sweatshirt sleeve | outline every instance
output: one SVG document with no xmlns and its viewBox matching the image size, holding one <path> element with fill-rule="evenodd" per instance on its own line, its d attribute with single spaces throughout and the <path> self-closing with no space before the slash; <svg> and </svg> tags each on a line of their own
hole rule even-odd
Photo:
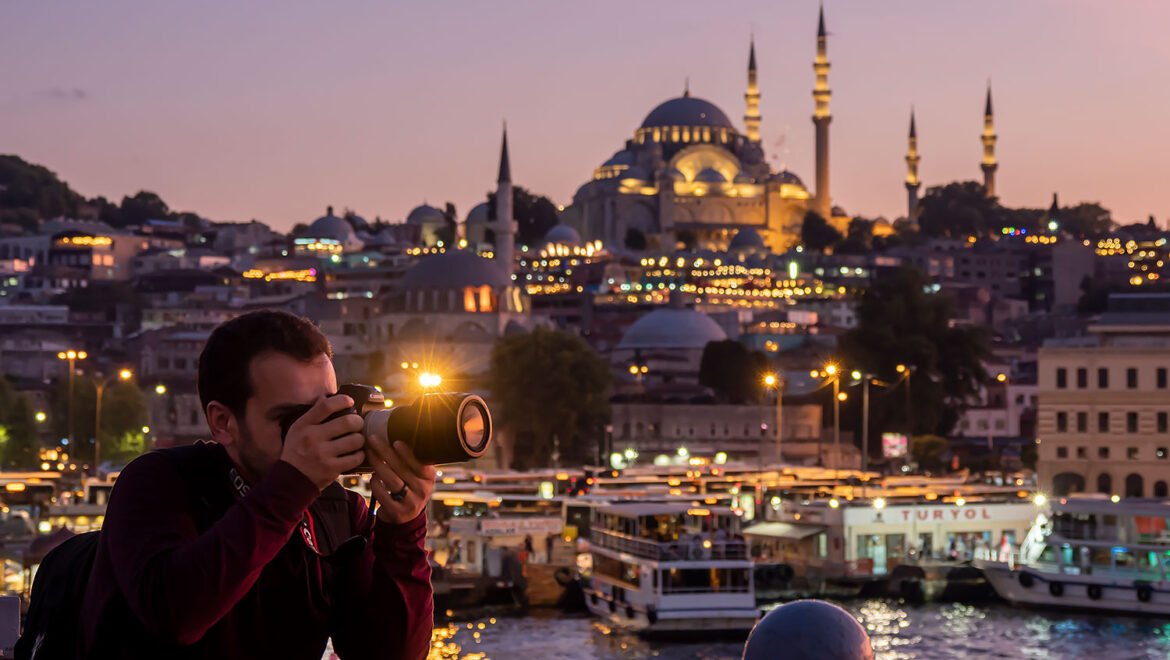
<svg viewBox="0 0 1170 660">
<path fill-rule="evenodd" d="M 173 460 L 159 453 L 149 453 L 133 461 L 121 474 L 111 496 L 102 532 L 119 589 L 133 612 L 150 632 L 171 643 L 190 644 L 197 641 L 248 592 L 264 568 L 287 542 L 308 507 L 320 494 L 315 485 L 292 465 L 278 461 L 248 494 L 234 503 L 216 523 L 200 535 L 192 515 L 190 497 Z"/>
<path fill-rule="evenodd" d="M 433 592 L 430 567 L 425 547 L 427 520 L 424 511 L 416 519 L 398 526 L 377 520 L 373 530 L 373 539 L 354 560 L 340 569 L 336 586 L 333 624 L 331 632 L 335 649 L 342 660 L 423 660 L 429 652 L 433 630 Z M 358 529 L 362 528 L 369 514 L 364 498 L 351 491 L 350 498 Z"/>
</svg>

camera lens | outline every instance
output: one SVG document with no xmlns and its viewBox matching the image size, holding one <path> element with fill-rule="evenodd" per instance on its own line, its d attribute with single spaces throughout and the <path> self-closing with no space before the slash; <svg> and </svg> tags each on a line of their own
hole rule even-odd
<svg viewBox="0 0 1170 660">
<path fill-rule="evenodd" d="M 464 444 L 470 452 L 477 453 L 483 450 L 486 443 L 486 434 L 487 426 L 484 412 L 479 402 L 474 400 L 468 400 L 461 413 L 460 425 Z"/>
</svg>

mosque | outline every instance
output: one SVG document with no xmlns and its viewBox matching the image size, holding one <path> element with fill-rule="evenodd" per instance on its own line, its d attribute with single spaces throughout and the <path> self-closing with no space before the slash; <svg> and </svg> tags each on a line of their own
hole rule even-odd
<svg viewBox="0 0 1170 660">
<path fill-rule="evenodd" d="M 622 149 L 594 170 L 592 179 L 579 188 L 561 221 L 575 228 L 586 241 L 600 240 L 607 245 L 632 247 L 635 243 L 672 250 L 678 242 L 697 249 L 725 250 L 742 229 L 758 234 L 770 250 L 783 253 L 799 241 L 801 222 L 809 209 L 844 227 L 849 218 L 833 218 L 829 174 L 829 104 L 827 36 L 822 8 L 818 25 L 815 90 L 816 182 L 811 192 L 799 177 L 788 170 L 773 172 L 766 161 L 760 133 L 760 99 L 754 41 L 749 50 L 744 121 L 745 132 L 741 132 L 717 105 L 686 92 L 680 97 L 668 100 L 651 110 Z"/>
</svg>

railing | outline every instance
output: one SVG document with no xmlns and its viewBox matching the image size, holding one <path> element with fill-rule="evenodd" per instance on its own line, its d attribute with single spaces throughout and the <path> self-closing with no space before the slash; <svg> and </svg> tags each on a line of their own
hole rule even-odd
<svg viewBox="0 0 1170 660">
<path fill-rule="evenodd" d="M 592 532 L 591 542 L 597 546 L 653 560 L 668 561 L 742 560 L 748 558 L 746 542 L 739 540 L 713 540 L 709 538 L 702 538 L 694 542 L 685 543 L 677 542 L 660 542 L 632 537 L 612 531 L 594 528 Z"/>
<path fill-rule="evenodd" d="M 669 585 L 663 585 L 662 592 L 665 595 L 694 594 L 712 594 L 747 593 L 751 591 L 751 587 L 747 585 L 727 585 L 700 587 L 672 587 Z"/>
</svg>

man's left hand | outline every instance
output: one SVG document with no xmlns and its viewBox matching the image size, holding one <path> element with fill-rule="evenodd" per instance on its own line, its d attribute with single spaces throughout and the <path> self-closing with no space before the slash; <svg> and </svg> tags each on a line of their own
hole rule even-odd
<svg viewBox="0 0 1170 660">
<path fill-rule="evenodd" d="M 397 441 L 388 447 L 378 442 L 367 443 L 374 472 L 370 481 L 371 490 L 379 505 L 377 516 L 381 521 L 392 524 L 402 524 L 415 519 L 425 508 L 433 492 L 436 473 L 434 467 L 420 464 L 410 447 L 405 442 Z"/>
</svg>

